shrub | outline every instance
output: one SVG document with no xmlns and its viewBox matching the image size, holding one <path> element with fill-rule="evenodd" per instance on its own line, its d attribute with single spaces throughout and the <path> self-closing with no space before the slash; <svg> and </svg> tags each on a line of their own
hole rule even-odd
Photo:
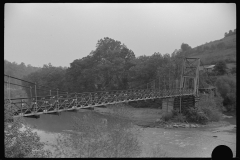
<svg viewBox="0 0 240 160">
<path fill-rule="evenodd" d="M 181 113 L 178 113 L 178 114 L 174 116 L 173 121 L 178 122 L 185 122 L 186 120 L 186 116 Z"/>
<path fill-rule="evenodd" d="M 44 147 L 44 143 L 40 142 L 40 139 L 37 133 L 33 132 L 31 127 L 26 124 L 24 124 L 23 120 L 19 119 L 11 123 L 6 123 L 5 121 L 5 130 L 4 128 L 5 136 L 5 141 L 4 139 L 5 145 L 5 157 L 10 158 L 34 158 L 32 157 L 41 158 L 51 157 L 51 153 L 49 150 L 45 150 Z"/>
<path fill-rule="evenodd" d="M 179 110 L 175 109 L 173 110 L 172 111 L 173 117 L 177 116 L 179 114 Z"/>
<path fill-rule="evenodd" d="M 235 76 L 225 75 L 224 76 L 218 77 L 215 83 L 216 86 L 220 94 L 223 99 L 223 104 L 226 108 L 228 111 L 235 110 L 236 106 L 236 78 Z"/>
<path fill-rule="evenodd" d="M 221 117 L 221 112 L 220 112 L 222 108 L 222 98 L 218 95 L 220 94 L 216 93 L 216 96 L 201 96 L 200 100 L 198 104 L 199 109 L 208 117 L 209 121 L 219 121 Z"/>
<path fill-rule="evenodd" d="M 197 108 L 191 108 L 191 107 L 187 109 L 185 113 L 186 118 L 189 122 L 193 122 L 202 124 L 206 124 L 207 123 L 209 119 L 208 118 L 202 111 Z"/>
<path fill-rule="evenodd" d="M 167 121 L 168 121 L 173 118 L 173 113 L 171 112 L 167 112 L 169 113 L 164 113 L 161 118 L 162 120 Z"/>
<path fill-rule="evenodd" d="M 55 152 L 58 157 L 78 157 L 76 158 L 85 157 L 133 157 L 137 155 L 140 150 L 140 146 L 138 142 L 137 135 L 131 132 L 131 126 L 123 126 L 119 125 L 109 126 L 106 120 L 94 120 L 89 115 L 81 118 L 75 118 L 74 128 L 74 132 L 72 134 L 59 136 L 57 140 L 58 144 L 54 146 L 56 150 Z"/>
<path fill-rule="evenodd" d="M 219 121 L 221 116 L 220 112 L 218 110 L 209 108 L 202 108 L 202 110 L 208 118 L 210 122 L 211 121 Z"/>
<path fill-rule="evenodd" d="M 5 157 L 10 158 L 33 158 L 31 157 L 44 158 L 49 157 L 51 156 L 51 152 L 49 150 L 45 150 L 44 147 L 45 143 L 41 142 L 40 143 L 40 138 L 37 134 L 37 133 L 33 131 L 31 127 L 25 123 L 24 119 L 20 118 L 15 118 L 14 121 L 8 121 L 14 117 L 12 117 L 14 110 L 10 108 L 10 104 L 9 106 L 7 102 L 5 105 L 4 103 L 4 137 Z"/>
</svg>

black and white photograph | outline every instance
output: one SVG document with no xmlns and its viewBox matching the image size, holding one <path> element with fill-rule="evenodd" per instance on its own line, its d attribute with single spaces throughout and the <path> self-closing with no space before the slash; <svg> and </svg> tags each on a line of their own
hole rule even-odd
<svg viewBox="0 0 240 160">
<path fill-rule="evenodd" d="M 4 152 L 3 157 L 8 158 L 177 158 L 203 158 L 222 159 L 240 157 L 237 153 L 236 99 L 236 3 L 60 3 L 33 3 L 26 1 L 23 3 L 4 3 Z"/>
</svg>

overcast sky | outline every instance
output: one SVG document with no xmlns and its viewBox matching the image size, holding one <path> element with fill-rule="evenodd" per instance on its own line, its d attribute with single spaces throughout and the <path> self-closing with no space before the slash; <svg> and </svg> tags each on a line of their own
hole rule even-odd
<svg viewBox="0 0 240 160">
<path fill-rule="evenodd" d="M 5 3 L 4 20 L 4 59 L 13 62 L 29 64 L 40 67 L 44 64 L 50 63 L 54 66 L 65 66 L 69 67 L 71 62 L 77 59 L 87 56 L 91 51 L 95 49 L 97 41 L 106 37 L 108 37 L 122 42 L 138 56 L 143 55 L 151 55 L 155 52 L 159 52 L 163 54 L 167 53 L 171 54 L 175 49 L 179 49 L 182 43 L 186 43 L 193 47 L 212 41 L 223 38 L 225 32 L 236 29 L 236 5 L 229 3 L 194 3 L 190 4 L 184 3 L 175 4 L 171 3 L 154 3 L 144 4 L 138 3 L 112 4 L 102 3 L 98 4 L 64 3 L 24 3 Z"/>
</svg>

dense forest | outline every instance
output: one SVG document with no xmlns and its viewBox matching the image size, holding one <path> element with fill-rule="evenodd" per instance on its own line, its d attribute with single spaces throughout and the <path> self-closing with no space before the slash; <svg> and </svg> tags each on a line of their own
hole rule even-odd
<svg viewBox="0 0 240 160">
<path fill-rule="evenodd" d="M 35 82 L 39 85 L 46 86 L 52 89 L 58 89 L 60 93 L 64 91 L 71 92 L 88 92 L 112 90 L 123 90 L 127 89 L 138 88 L 145 85 L 153 80 L 161 79 L 165 78 L 174 80 L 179 79 L 181 71 L 182 63 L 183 58 L 191 54 L 194 50 L 188 44 L 182 43 L 181 49 L 175 51 L 171 54 L 167 54 L 155 53 L 150 56 L 142 56 L 136 57 L 133 51 L 119 41 L 106 37 L 97 42 L 95 50 L 93 50 L 85 57 L 73 61 L 68 68 L 59 67 L 55 67 L 50 64 L 47 64 L 40 68 L 29 66 L 31 65 L 25 66 L 23 62 L 19 65 L 15 63 L 11 63 L 5 60 L 5 73 L 17 77 L 22 78 L 28 81 Z M 225 88 L 218 89 L 225 94 L 221 94 L 225 99 L 225 105 L 227 106 L 235 104 L 234 97 L 234 93 L 237 92 L 231 89 L 236 86 L 235 81 L 234 70 L 228 74 L 233 76 L 223 77 L 228 73 L 222 72 L 220 73 L 218 68 L 211 75 L 211 81 L 209 81 L 209 77 L 203 76 L 200 80 L 219 86 L 224 81 L 232 85 L 225 85 Z M 49 91 L 44 91 L 38 90 L 38 96 L 49 95 Z M 169 88 L 168 84 L 161 83 L 159 87 L 162 88 Z M 25 89 L 25 93 L 30 97 L 30 93 L 29 89 Z M 26 83 L 21 83 L 24 85 L 30 85 Z M 224 72 L 227 68 L 223 68 Z M 172 73 L 170 78 L 170 71 Z M 222 69 L 220 65 L 220 70 Z"/>
<path fill-rule="evenodd" d="M 92 51 L 88 56 L 75 60 L 71 63 L 69 68 L 55 67 L 51 65 L 44 65 L 44 67 L 35 72 L 24 77 L 25 80 L 31 81 L 44 86 L 48 86 L 51 88 L 57 88 L 60 90 L 71 92 L 87 92 L 109 90 L 121 90 L 135 88 L 146 84 L 159 77 L 168 79 L 169 71 L 175 74 L 170 79 L 176 79 L 180 77 L 182 59 L 184 52 L 180 52 L 173 55 L 156 53 L 150 56 L 145 56 L 136 57 L 133 51 L 127 48 L 127 46 L 119 41 L 106 37 L 97 42 L 96 49 Z"/>
<path fill-rule="evenodd" d="M 19 78 L 23 78 L 23 77 L 28 75 L 34 72 L 35 72 L 41 68 L 38 67 L 34 67 L 29 64 L 30 65 L 26 65 L 22 62 L 21 64 L 17 64 L 16 62 L 10 62 L 6 60 L 4 60 L 4 74 L 6 75 L 13 76 Z M 14 85 L 11 85 L 11 97 L 26 97 L 26 93 L 22 90 L 22 87 Z M 22 85 L 21 81 L 13 79 L 11 79 L 11 83 Z M 4 98 L 8 97 L 6 87 L 7 87 L 6 83 L 4 83 Z M 7 82 L 8 82 L 8 77 L 6 76 L 4 76 L 4 81 Z"/>
</svg>

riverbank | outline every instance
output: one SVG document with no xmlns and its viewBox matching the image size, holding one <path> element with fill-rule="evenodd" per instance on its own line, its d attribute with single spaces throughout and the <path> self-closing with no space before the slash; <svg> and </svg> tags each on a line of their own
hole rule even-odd
<svg viewBox="0 0 240 160">
<path fill-rule="evenodd" d="M 233 152 L 233 155 L 236 155 L 236 126 L 228 122 L 223 120 L 219 122 L 213 122 L 203 127 L 195 128 L 194 127 L 190 128 L 174 127 L 170 128 L 158 127 L 150 124 L 157 124 L 163 112 L 159 109 L 147 108 L 134 108 L 130 106 L 126 105 L 110 105 L 105 108 L 96 107 L 94 110 L 87 112 L 98 113 L 94 116 L 98 116 L 100 118 L 107 118 L 109 122 L 114 120 L 121 121 L 125 121 L 134 124 L 132 130 L 138 138 L 142 151 L 139 157 L 211 157 L 212 150 L 219 145 L 226 145 L 230 147 Z M 62 133 L 69 133 L 73 130 L 65 129 L 58 133 L 54 133 L 42 131 L 43 130 L 34 129 L 40 137 L 41 141 L 44 142 L 55 143 L 58 135 Z M 63 114 L 59 116 L 45 117 L 49 124 L 51 119 L 51 123 L 55 124 L 55 121 L 59 121 L 62 123 L 61 119 L 65 117 L 64 122 L 71 120 L 67 118 L 67 114 Z M 81 113 L 68 113 L 68 116 L 75 116 Z M 45 125 L 47 124 L 38 122 L 38 126 Z M 46 148 L 51 149 L 51 146 L 46 146 Z M 81 110 L 78 112 L 86 112 Z"/>
<path fill-rule="evenodd" d="M 162 113 L 161 109 L 143 108 L 134 108 L 130 106 L 115 106 L 117 109 L 113 106 L 107 106 L 107 108 L 96 108 L 95 111 L 104 114 L 109 114 L 125 118 L 132 120 L 139 130 L 140 136 L 139 140 L 142 145 L 143 150 L 141 156 L 144 157 L 211 157 L 211 154 L 214 148 L 219 145 L 225 145 L 231 148 L 234 156 L 236 156 L 236 117 L 233 116 L 231 117 L 223 114 L 222 120 L 218 122 L 210 122 L 206 125 L 192 124 L 187 124 L 190 127 L 181 127 L 186 124 L 174 123 L 166 124 L 169 126 L 167 127 L 159 124 Z"/>
<path fill-rule="evenodd" d="M 102 108 L 96 107 L 94 111 L 103 114 L 108 115 L 112 115 L 120 118 L 124 118 L 133 121 L 135 125 L 137 125 L 146 128 L 148 127 L 153 128 L 197 128 L 199 127 L 208 129 L 211 128 L 221 127 L 225 127 L 231 124 L 234 126 L 229 130 L 233 129 L 236 122 L 236 118 L 232 113 L 231 116 L 223 114 L 221 120 L 217 122 L 209 122 L 208 124 L 204 125 L 193 123 L 183 123 L 167 122 L 163 122 L 161 119 L 163 112 L 161 109 L 149 108 L 135 108 L 131 106 L 127 105 L 120 104 L 118 105 L 109 105 L 105 108 Z"/>
</svg>

